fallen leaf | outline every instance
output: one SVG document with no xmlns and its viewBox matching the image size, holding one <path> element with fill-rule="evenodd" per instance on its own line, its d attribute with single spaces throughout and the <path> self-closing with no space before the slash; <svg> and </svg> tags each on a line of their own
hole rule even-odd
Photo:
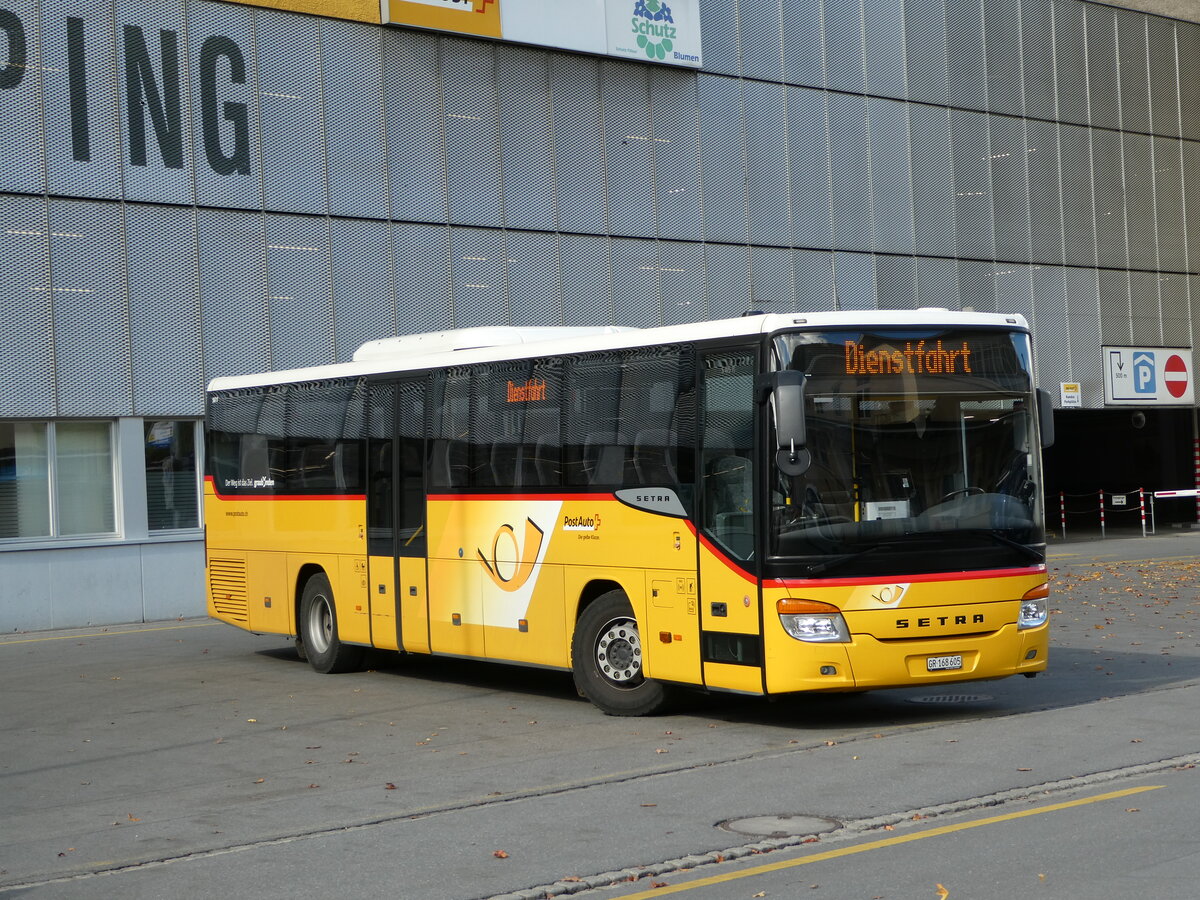
<svg viewBox="0 0 1200 900">
<path fill-rule="evenodd" d="M 505 859 L 509 857 L 509 855 L 506 851 L 502 850 L 495 850 L 492 855 L 496 858 Z"/>
<path fill-rule="evenodd" d="M 132 813 L 128 813 L 127 816 L 128 820 L 133 822 L 137 822 L 141 821 L 141 819 L 132 815 Z"/>
<path fill-rule="evenodd" d="M 668 882 L 651 882 L 651 888 L 662 888 L 668 886 Z"/>
<path fill-rule="evenodd" d="M 385 784 L 385 790 L 396 790 L 396 784 L 389 782 Z"/>
<path fill-rule="evenodd" d="M 949 892 L 940 882 L 937 886 L 937 895 L 940 900 L 946 900 L 949 896 Z"/>
</svg>

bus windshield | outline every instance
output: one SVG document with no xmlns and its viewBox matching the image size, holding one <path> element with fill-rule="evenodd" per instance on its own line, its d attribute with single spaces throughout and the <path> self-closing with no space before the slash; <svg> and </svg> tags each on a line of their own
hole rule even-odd
<svg viewBox="0 0 1200 900">
<path fill-rule="evenodd" d="M 1025 566 L 1044 561 L 1045 544 L 1038 442 L 1028 334 L 997 329 L 892 329 L 787 333 L 774 339 L 775 365 L 805 373 L 805 413 L 811 465 L 801 475 L 788 475 L 775 466 L 771 472 L 771 519 L 768 531 L 769 566 L 778 573 L 834 577 L 992 569 Z"/>
</svg>

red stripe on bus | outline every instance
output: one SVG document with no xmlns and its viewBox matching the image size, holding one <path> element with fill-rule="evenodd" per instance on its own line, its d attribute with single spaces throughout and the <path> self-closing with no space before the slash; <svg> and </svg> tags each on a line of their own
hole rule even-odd
<svg viewBox="0 0 1200 900">
<path fill-rule="evenodd" d="M 579 501 L 612 501 L 616 499 L 612 492 L 601 493 L 565 494 L 557 494 L 553 493 L 541 494 L 514 493 L 508 494 L 427 494 L 427 501 L 432 502 L 482 501 Z"/>
</svg>

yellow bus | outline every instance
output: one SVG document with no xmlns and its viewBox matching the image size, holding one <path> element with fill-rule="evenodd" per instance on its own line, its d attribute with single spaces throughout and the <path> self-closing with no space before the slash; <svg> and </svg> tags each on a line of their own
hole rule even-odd
<svg viewBox="0 0 1200 900">
<path fill-rule="evenodd" d="M 372 341 L 347 363 L 213 380 L 208 394 L 205 498 L 209 613 L 251 632 L 294 636 L 297 650 L 319 673 L 354 670 L 368 647 L 569 670 L 580 693 L 608 715 L 647 715 L 663 709 L 680 689 L 762 695 L 936 685 L 1041 672 L 1047 665 L 1047 586 L 1039 451 L 1053 438 L 1049 397 L 1034 388 L 1030 333 L 1021 316 L 916 310 L 763 315 L 656 328 L 473 328 Z"/>
</svg>

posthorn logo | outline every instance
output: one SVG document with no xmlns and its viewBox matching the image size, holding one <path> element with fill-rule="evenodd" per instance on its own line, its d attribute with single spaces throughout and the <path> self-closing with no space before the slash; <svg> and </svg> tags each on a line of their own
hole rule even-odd
<svg viewBox="0 0 1200 900">
<path fill-rule="evenodd" d="M 665 60 L 674 47 L 678 35 L 670 7 L 660 0 L 635 0 L 631 22 L 631 31 L 636 37 L 636 42 L 650 60 Z"/>
</svg>

